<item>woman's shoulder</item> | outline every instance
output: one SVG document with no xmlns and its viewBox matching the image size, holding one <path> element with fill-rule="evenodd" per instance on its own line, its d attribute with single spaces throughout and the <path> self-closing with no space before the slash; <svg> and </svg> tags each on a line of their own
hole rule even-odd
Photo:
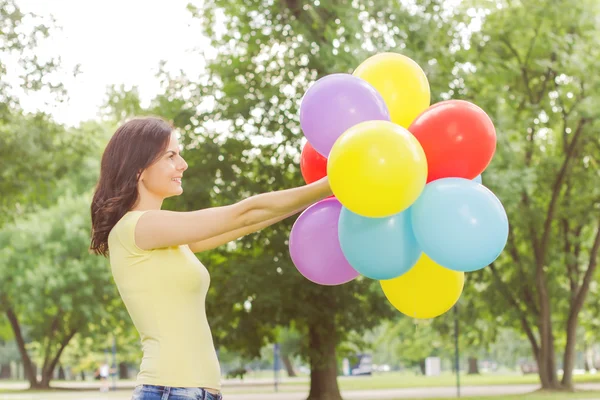
<svg viewBox="0 0 600 400">
<path fill-rule="evenodd" d="M 108 238 L 109 244 L 109 248 L 111 247 L 111 243 L 119 243 L 127 248 L 132 248 L 138 251 L 142 251 L 135 243 L 135 229 L 137 222 L 142 215 L 148 211 L 136 210 L 128 211 L 119 219 L 110 232 Z"/>
<path fill-rule="evenodd" d="M 137 221 L 146 211 L 134 210 L 130 210 L 125 213 L 116 223 L 110 233 L 116 232 L 127 228 L 128 226 L 133 224 L 134 226 Z"/>
</svg>

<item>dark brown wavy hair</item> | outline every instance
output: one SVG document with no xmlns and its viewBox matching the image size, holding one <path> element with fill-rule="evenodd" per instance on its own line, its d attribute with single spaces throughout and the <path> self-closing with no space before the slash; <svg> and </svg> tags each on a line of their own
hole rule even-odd
<svg viewBox="0 0 600 400">
<path fill-rule="evenodd" d="M 108 255 L 108 235 L 117 222 L 137 203 L 139 195 L 137 188 L 140 173 L 154 163 L 167 148 L 174 128 L 172 124 L 158 117 L 145 117 L 130 120 L 126 122 L 117 129 L 107 145 L 102 157 L 100 174 L 91 205 L 92 232 L 90 251 L 95 254 Z"/>
</svg>

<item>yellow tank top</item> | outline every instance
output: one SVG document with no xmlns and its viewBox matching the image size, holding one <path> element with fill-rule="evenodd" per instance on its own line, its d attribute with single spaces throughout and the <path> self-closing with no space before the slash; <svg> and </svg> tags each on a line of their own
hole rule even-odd
<svg viewBox="0 0 600 400">
<path fill-rule="evenodd" d="M 146 384 L 179 387 L 200 387 L 220 390 L 220 368 L 205 310 L 205 298 L 211 281 L 208 271 L 187 245 L 143 251 L 135 244 L 134 235 L 136 223 L 145 211 L 130 211 L 116 224 L 110 233 L 108 240 L 111 269 L 119 292 L 136 328 L 140 334 L 143 353 L 137 384 Z"/>
</svg>

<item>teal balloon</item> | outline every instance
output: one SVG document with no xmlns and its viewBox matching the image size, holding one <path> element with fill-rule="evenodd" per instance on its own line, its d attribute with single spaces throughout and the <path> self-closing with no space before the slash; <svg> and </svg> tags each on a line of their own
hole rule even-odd
<svg viewBox="0 0 600 400">
<path fill-rule="evenodd" d="M 397 277 L 405 273 L 415 265 L 422 252 L 418 245 L 412 230 L 410 212 L 410 208 L 400 213 L 385 218 L 372 218 L 359 215 L 352 212 L 345 207 L 342 207 L 338 225 L 338 235 L 342 252 L 349 263 L 356 271 L 369 278 L 379 280 L 385 280 Z"/>
<path fill-rule="evenodd" d="M 478 183 L 481 184 L 482 184 L 482 176 L 481 174 L 477 176 L 473 179 L 473 181 Z"/>
<path fill-rule="evenodd" d="M 471 180 L 460 178 L 443 178 L 428 183 L 420 196 L 411 207 L 412 211 L 411 219 L 416 239 L 423 252 L 439 265 L 453 270 L 467 272 L 482 269 L 494 261 L 501 253 L 506 245 L 509 232 L 509 224 L 506 212 L 501 202 L 488 188 Z"/>
</svg>

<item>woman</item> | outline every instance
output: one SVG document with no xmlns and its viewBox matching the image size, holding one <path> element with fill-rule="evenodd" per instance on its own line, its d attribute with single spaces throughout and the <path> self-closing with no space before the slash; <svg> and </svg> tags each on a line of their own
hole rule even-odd
<svg viewBox="0 0 600 400">
<path fill-rule="evenodd" d="M 188 166 L 180 152 L 180 147 L 173 126 L 158 117 L 136 118 L 120 126 L 107 145 L 102 158 L 100 176 L 91 207 L 92 223 L 91 251 L 109 257 L 112 272 L 121 297 L 141 338 L 143 355 L 133 399 L 153 400 L 157 399 L 220 399 L 220 368 L 205 311 L 205 299 L 210 280 L 208 271 L 194 254 L 211 249 L 273 224 L 332 194 L 327 178 L 301 187 L 256 195 L 230 205 L 186 212 L 161 211 L 163 200 L 183 193 L 182 179 Z"/>
</svg>

